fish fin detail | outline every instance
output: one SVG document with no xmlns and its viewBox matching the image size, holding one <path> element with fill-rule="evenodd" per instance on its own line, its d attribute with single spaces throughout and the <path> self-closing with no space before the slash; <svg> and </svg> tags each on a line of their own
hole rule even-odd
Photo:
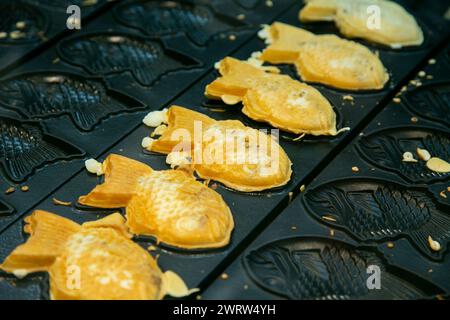
<svg viewBox="0 0 450 320">
<path fill-rule="evenodd" d="M 301 11 L 299 13 L 299 17 L 300 21 L 304 22 L 321 21 L 333 21 L 335 18 L 337 9 L 337 5 L 336 0 L 316 0 L 314 1 L 308 1 Z"/>
<path fill-rule="evenodd" d="M 52 163 L 60 159 L 65 159 L 75 155 L 79 155 L 80 151 L 74 146 L 42 132 L 39 126 L 28 124 L 22 124 L 15 120 L 3 117 L 0 121 L 0 134 L 1 138 L 0 145 L 0 160 L 9 178 L 16 182 L 23 180 L 37 169 L 48 163 Z"/>
<path fill-rule="evenodd" d="M 81 110 L 76 110 L 71 112 L 71 116 L 76 124 L 82 129 L 86 131 L 90 131 L 104 118 L 109 115 L 123 111 L 125 108 L 119 104 L 114 101 L 109 101 L 106 103 L 100 102 L 94 105 L 86 106 L 89 108 L 84 108 Z"/>
<path fill-rule="evenodd" d="M 244 265 L 250 277 L 261 287 L 278 295 L 290 299 L 346 300 L 351 299 L 365 300 L 394 299 L 415 299 L 427 297 L 427 293 L 421 291 L 422 287 L 418 287 L 409 282 L 400 269 L 395 273 L 391 273 L 391 269 L 387 267 L 386 262 L 376 253 L 370 250 L 357 248 L 340 242 L 320 239 L 298 239 L 292 238 L 268 244 L 249 253 L 244 259 Z M 368 271 L 370 266 L 377 266 L 382 273 L 381 277 L 372 277 Z M 372 289 L 368 288 L 372 281 L 374 285 L 380 284 L 380 289 L 376 286 Z"/>
<path fill-rule="evenodd" d="M 29 217 L 25 218 L 25 222 L 24 231 L 31 235 L 26 243 L 19 246 L 10 254 L 0 266 L 1 269 L 7 272 L 16 273 L 24 276 L 30 272 L 45 271 L 52 265 L 64 246 L 70 236 L 80 230 L 81 225 L 52 213 L 40 210 L 36 210 Z"/>
<path fill-rule="evenodd" d="M 374 300 L 412 300 L 421 299 L 425 296 L 424 292 L 423 292 L 411 284 L 407 282 L 388 272 L 383 272 L 380 280 L 381 282 L 381 290 L 375 289 L 369 290 L 365 299 Z"/>
<path fill-rule="evenodd" d="M 440 259 L 446 250 L 447 244 L 450 239 L 450 217 L 434 208 L 430 208 L 430 220 L 419 229 L 414 231 L 412 231 L 410 235 L 413 243 L 426 255 L 436 259 Z M 433 251 L 430 247 L 428 240 L 429 236 L 435 241 L 437 241 L 441 245 L 441 249 L 438 251 Z"/>
<path fill-rule="evenodd" d="M 127 238 L 131 238 L 132 236 L 128 231 L 125 218 L 118 212 L 105 216 L 107 217 L 97 220 L 87 222 L 83 223 L 82 228 L 110 228 L 116 230 L 120 234 L 121 234 Z"/>
<path fill-rule="evenodd" d="M 221 77 L 218 78 L 206 86 L 205 92 L 206 96 L 215 99 L 219 98 L 227 104 L 235 104 L 242 101 L 248 90 L 254 86 L 254 80 L 263 77 L 266 72 L 262 69 L 254 66 L 249 63 L 235 59 L 236 58 L 227 57 L 220 61 L 218 66 Z"/>
<path fill-rule="evenodd" d="M 168 113 L 168 126 L 166 131 L 161 136 L 161 137 L 152 144 L 151 151 L 167 154 L 171 153 L 173 151 L 184 151 L 191 150 L 192 144 L 194 140 L 196 128 L 200 130 L 199 132 L 201 135 L 206 126 L 213 124 L 215 120 L 203 114 L 175 105 L 169 108 Z"/>
<path fill-rule="evenodd" d="M 103 184 L 98 185 L 87 195 L 79 197 L 78 201 L 80 204 L 100 208 L 116 208 L 125 207 L 131 198 L 135 194 L 140 178 L 151 174 L 152 169 L 144 163 L 115 154 L 110 154 L 105 160 L 103 164 L 103 169 L 105 173 L 105 180 Z"/>
<path fill-rule="evenodd" d="M 137 80 L 139 82 L 144 86 L 151 86 L 155 81 L 158 77 L 158 75 L 153 72 L 150 68 L 134 68 L 133 70 L 132 68 L 132 73 Z"/>
<path fill-rule="evenodd" d="M 16 181 L 21 181 L 30 174 L 30 168 L 35 168 L 40 166 L 45 163 L 52 161 L 55 159 L 65 158 L 69 155 L 59 148 L 45 141 L 41 141 L 41 143 L 34 148 L 27 151 L 21 154 L 17 154 L 15 158 L 10 158 L 5 161 L 5 166 L 7 167 L 7 171 L 11 173 L 11 178 Z"/>
</svg>

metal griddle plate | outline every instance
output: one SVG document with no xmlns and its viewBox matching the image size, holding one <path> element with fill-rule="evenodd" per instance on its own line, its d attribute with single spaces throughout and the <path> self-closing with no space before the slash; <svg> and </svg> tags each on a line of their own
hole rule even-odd
<svg viewBox="0 0 450 320">
<path fill-rule="evenodd" d="M 66 12 L 67 7 L 71 4 L 77 5 L 81 8 L 83 24 L 93 19 L 104 10 L 108 9 L 111 5 L 106 0 L 88 1 L 77 0 L 73 1 L 61 0 L 2 0 L 0 3 L 0 32 L 7 32 L 22 31 L 23 35 L 15 38 L 7 37 L 0 39 L 0 70 L 5 70 L 20 61 L 25 61 L 34 55 L 47 45 L 57 39 L 70 33 L 66 26 L 66 21 L 68 16 Z M 17 22 L 24 22 L 25 26 L 22 30 L 17 28 Z"/>
<path fill-rule="evenodd" d="M 436 194 L 446 182 L 446 177 L 427 177 L 420 179 L 393 163 L 379 162 L 373 155 L 364 153 L 363 144 L 379 140 L 386 128 L 394 143 L 404 144 L 404 137 L 412 138 L 410 144 L 445 142 L 439 152 L 448 153 L 448 114 L 441 107 L 449 108 L 448 65 L 450 61 L 448 50 L 438 55 L 437 62 L 425 71 L 435 79 L 421 79 L 423 86 L 402 95 L 400 104 L 390 103 L 395 94 L 419 71 L 443 44 L 448 34 L 448 23 L 441 18 L 442 8 L 412 1 L 399 1 L 415 14 L 425 34 L 425 43 L 420 47 L 397 51 L 364 43 L 377 52 L 392 76 L 385 89 L 378 92 L 345 92 L 314 84 L 330 100 L 338 116 L 338 127 L 352 127 L 350 131 L 333 138 L 321 137 L 292 141 L 293 136 L 282 134 L 281 143 L 293 163 L 294 174 L 291 182 L 282 188 L 254 194 L 245 194 L 229 190 L 219 184 L 217 189 L 232 210 L 236 225 L 230 245 L 220 250 L 188 252 L 157 245 L 160 268 L 173 270 L 181 275 L 190 287 L 205 289 L 204 298 L 309 298 L 318 286 L 332 297 L 373 298 L 356 282 L 349 288 L 343 284 L 346 274 L 332 278 L 326 272 L 330 265 L 347 264 L 352 256 L 354 272 L 361 272 L 361 262 L 376 261 L 387 275 L 386 288 L 377 298 L 422 298 L 449 291 L 448 260 L 445 254 L 430 253 L 411 227 L 424 213 L 416 206 L 404 208 L 398 197 L 424 199 L 433 217 L 450 211 Z M 269 24 L 276 20 L 299 26 L 297 14 L 302 5 L 299 1 L 287 0 L 274 1 L 274 7 L 267 7 L 265 1 L 183 1 L 178 6 L 201 16 L 202 29 L 190 28 L 189 21 L 183 21 L 182 28 L 161 23 L 149 26 L 141 22 L 146 18 L 133 13 L 140 10 L 133 1 L 117 1 L 95 11 L 90 22 L 84 24 L 81 31 L 61 34 L 60 22 L 52 14 L 52 6 L 39 6 L 42 15 L 34 15 L 38 28 L 48 24 L 55 37 L 44 44 L 31 41 L 20 45 L 0 44 L 2 56 L 14 57 L 6 61 L 0 82 L 0 120 L 2 124 L 2 141 L 17 139 L 12 155 L 20 154 L 29 137 L 39 137 L 36 147 L 42 152 L 22 169 L 14 164 L 21 159 L 1 154 L 0 191 L 15 186 L 15 193 L 0 195 L 0 261 L 27 238 L 22 231 L 24 217 L 37 208 L 54 212 L 78 222 L 101 218 L 107 211 L 53 205 L 53 198 L 75 202 L 78 196 L 86 193 L 101 180 L 84 171 L 84 160 L 91 157 L 102 159 L 111 153 L 118 153 L 149 164 L 156 169 L 166 169 L 165 156 L 143 153 L 139 141 L 151 131 L 140 122 L 147 112 L 178 104 L 206 114 L 216 119 L 237 119 L 255 128 L 268 128 L 243 116 L 238 109 L 205 100 L 203 88 L 217 76 L 213 63 L 228 55 L 246 60 L 252 52 L 264 49 L 264 43 L 255 36 L 260 24 Z M 321 203 L 340 188 L 358 205 L 354 214 L 377 209 L 377 197 L 383 196 L 390 205 L 413 212 L 410 220 L 395 221 L 402 232 L 398 235 L 361 234 L 361 230 L 382 228 L 385 221 L 373 219 L 354 220 L 362 223 L 337 226 L 334 237 L 330 236 L 330 225 L 321 220 Z M 6 274 L 0 274 L 0 299 L 48 299 L 48 277 L 44 274 L 32 274 L 20 280 Z M 100 52 L 119 38 L 125 49 L 150 56 L 147 63 L 139 67 L 117 68 L 87 52 Z M 71 99 L 69 104 L 40 105 L 37 109 L 16 101 L 35 101 L 34 95 L 56 91 L 46 89 L 56 84 L 77 93 L 63 99 Z M 317 33 L 338 33 L 333 24 L 320 23 L 303 26 Z M 271 274 L 267 267 L 276 260 L 275 255 L 292 273 Z M 156 243 L 153 238 L 139 237 L 134 240 L 145 248 Z M 162 4 L 156 1 L 143 1 L 144 13 Z M 33 90 L 21 90 L 19 96 L 10 96 L 11 88 L 27 85 Z M 91 105 L 78 98 L 87 94 L 97 97 Z M 282 66 L 283 72 L 298 78 L 291 66 Z M 228 267 L 229 280 L 215 279 Z M 308 192 L 297 197 L 301 185 L 306 183 Z M 354 101 L 343 101 L 343 94 L 352 94 Z M 395 242 L 394 249 L 386 249 L 387 241 Z M 359 166 L 359 174 L 351 172 L 351 166 Z M 419 123 L 410 123 L 411 116 L 419 117 Z M 20 132 L 20 136 L 8 136 L 5 132 Z M 24 184 L 30 188 L 28 192 L 19 191 Z M 158 9 L 151 16 L 158 22 Z M 312 199 L 308 205 L 304 202 L 307 194 Z M 427 113 L 419 104 L 430 108 Z M 91 50 L 78 50 L 87 45 Z M 33 5 L 31 0 L 22 2 Z"/>
<path fill-rule="evenodd" d="M 347 298 L 344 293 L 352 298 L 434 298 L 447 295 L 450 289 L 450 277 L 447 271 L 450 265 L 448 251 L 450 236 L 450 193 L 447 189 L 450 185 L 450 175 L 434 173 L 426 168 L 422 160 L 415 164 L 401 162 L 403 152 L 411 151 L 417 159 L 416 148 L 426 149 L 435 156 L 448 159 L 450 154 L 449 89 L 450 61 L 447 57 L 450 47 L 446 47 L 425 64 L 407 85 L 407 90 L 398 95 L 399 100 L 389 102 L 383 110 L 363 128 L 360 135 L 344 148 L 306 188 L 278 217 L 275 221 L 260 234 L 224 272 L 229 275 L 227 281 L 217 279 L 203 294 L 204 299 L 227 298 L 243 299 L 314 298 Z M 378 264 L 383 271 L 381 275 L 382 290 L 372 292 L 361 286 L 367 277 L 366 269 L 369 264 Z M 349 287 L 344 287 L 344 283 L 351 283 L 346 272 L 332 274 L 332 269 L 338 266 L 361 277 Z M 427 239 L 430 234 L 433 239 L 439 239 L 442 249 L 437 252 L 430 249 Z M 320 275 L 310 271 L 329 270 Z M 363 258 L 357 268 L 353 263 Z M 303 282 L 296 283 L 295 275 Z M 359 171 L 353 172 L 352 167 L 357 167 Z M 424 84 L 418 86 L 418 80 Z"/>
</svg>

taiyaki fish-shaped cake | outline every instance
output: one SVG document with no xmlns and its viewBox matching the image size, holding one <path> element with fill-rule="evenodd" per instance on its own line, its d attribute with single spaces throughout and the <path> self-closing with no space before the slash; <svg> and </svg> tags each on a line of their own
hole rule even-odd
<svg viewBox="0 0 450 320">
<path fill-rule="evenodd" d="M 85 223 L 81 225 L 55 214 L 40 210 L 36 210 L 25 219 L 24 231 L 30 235 L 26 243 L 18 246 L 5 260 L 0 266 L 2 270 L 20 277 L 35 272 L 48 272 L 50 280 L 50 298 L 57 300 L 121 300 L 128 299 L 135 300 L 140 299 L 147 300 L 162 299 L 166 294 L 178 297 L 189 295 L 196 290 L 188 290 L 183 281 L 174 273 L 170 271 L 163 273 L 158 266 L 154 258 L 144 249 L 132 241 L 126 229 L 124 218 L 117 212 L 99 220 Z"/>
<path fill-rule="evenodd" d="M 305 82 L 321 83 L 336 88 L 348 90 L 375 90 L 382 89 L 388 80 L 389 76 L 378 56 L 362 45 L 352 41 L 342 39 L 334 35 L 316 35 L 306 30 L 278 22 L 276 22 L 270 26 L 266 26 L 259 34 L 269 45 L 263 52 L 260 59 L 267 62 L 295 64 L 298 73 Z"/>
<path fill-rule="evenodd" d="M 422 45 L 424 38 L 423 33 L 414 17 L 398 4 L 392 1 L 382 0 L 308 0 L 304 8 L 300 11 L 299 16 L 300 21 L 304 22 L 317 21 L 334 21 L 341 33 L 345 36 L 351 38 L 361 38 L 373 42 L 388 46 L 396 49 L 407 46 L 413 46 Z"/>
<path fill-rule="evenodd" d="M 152 135 L 161 135 L 157 140 L 147 137 L 143 139 L 142 146 L 150 151 L 168 154 L 166 161 L 172 165 L 181 165 L 190 167 L 201 179 L 218 181 L 228 187 L 239 191 L 248 192 L 260 191 L 277 187 L 287 184 L 292 174 L 291 161 L 273 136 L 261 131 L 243 125 L 240 121 L 234 120 L 217 121 L 203 114 L 178 106 L 171 106 L 168 110 L 158 111 L 149 113 L 144 120 L 145 124 L 156 128 Z"/>
<path fill-rule="evenodd" d="M 206 87 L 205 94 L 212 99 L 220 99 L 227 104 L 243 103 L 242 112 L 253 120 L 266 122 L 279 129 L 297 134 L 326 135 L 336 135 L 336 114 L 327 99 L 315 88 L 295 80 L 288 76 L 270 72 L 279 70 L 266 67 L 258 67 L 247 62 L 228 57 L 221 61 L 218 65 L 221 76 Z"/>
<path fill-rule="evenodd" d="M 177 248 L 190 249 L 219 248 L 227 245 L 230 240 L 231 233 L 234 228 L 234 222 L 230 209 L 218 193 L 195 179 L 191 173 L 181 170 L 170 170 L 156 171 L 145 164 L 119 155 L 110 154 L 100 166 L 99 171 L 105 174 L 104 183 L 97 186 L 88 194 L 79 198 L 78 202 L 83 205 L 101 208 L 113 208 L 126 207 L 127 225 L 131 233 L 138 235 L 146 235 L 155 237 L 158 241 Z"/>
</svg>

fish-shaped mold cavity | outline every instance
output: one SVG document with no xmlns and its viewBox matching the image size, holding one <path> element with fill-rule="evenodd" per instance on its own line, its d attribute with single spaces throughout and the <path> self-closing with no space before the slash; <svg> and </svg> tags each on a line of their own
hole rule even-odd
<svg viewBox="0 0 450 320">
<path fill-rule="evenodd" d="M 366 47 L 353 41 L 346 40 L 333 35 L 317 35 L 300 28 L 275 21 L 271 26 L 266 26 L 260 31 L 259 36 L 265 39 L 268 46 L 262 53 L 259 59 L 271 63 L 277 64 L 281 63 L 294 64 L 300 77 L 303 81 L 323 84 L 340 89 L 349 90 L 381 90 L 390 78 L 378 56 Z"/>
<path fill-rule="evenodd" d="M 14 119 L 4 117 L 0 117 L 0 162 L 3 170 L 7 177 L 13 181 L 18 182 L 22 181 L 30 175 L 37 169 L 42 167 L 46 164 L 53 163 L 59 160 L 68 160 L 74 157 L 83 155 L 83 152 L 69 143 L 52 136 L 45 133 L 37 123 L 25 122 L 20 122 Z"/>
<path fill-rule="evenodd" d="M 317 238 L 298 237 L 272 242 L 248 253 L 244 258 L 244 265 L 247 272 L 256 283 L 266 290 L 288 299 L 327 300 L 387 300 L 396 299 L 400 300 L 425 298 L 437 293 L 441 290 L 404 270 L 392 267 L 377 253 L 369 248 L 358 248 L 339 241 L 316 237 Z M 380 268 L 381 276 L 381 289 L 371 290 L 367 284 L 369 276 L 367 272 L 373 266 Z M 414 285 L 405 279 L 414 279 Z M 420 288 L 416 287 L 420 283 Z"/>
<path fill-rule="evenodd" d="M 434 259 L 442 258 L 450 238 L 450 222 L 449 207 L 433 201 L 432 196 L 426 189 L 418 188 L 412 188 L 386 181 L 367 179 L 350 179 L 331 182 L 307 191 L 304 200 L 309 212 L 318 219 L 337 228 L 345 229 L 352 235 L 362 241 L 378 241 L 405 236 L 421 252 L 428 257 Z M 440 250 L 431 249 L 429 242 L 429 237 L 440 244 Z"/>
<path fill-rule="evenodd" d="M 62 41 L 58 47 L 58 51 L 61 58 L 70 63 L 78 66 L 95 75 L 99 74 L 104 76 L 128 72 L 142 85 L 149 87 L 164 75 L 171 72 L 197 66 L 200 64 L 188 57 L 170 50 L 166 50 L 158 41 L 152 41 L 138 37 L 121 35 L 104 34 L 102 35 L 93 35 L 76 37 Z"/>
<path fill-rule="evenodd" d="M 217 121 L 203 114 L 178 106 L 172 106 L 167 110 L 152 112 L 143 120 L 149 126 L 158 126 L 152 134 L 161 136 L 157 139 L 146 137 L 142 142 L 142 146 L 149 151 L 167 154 L 167 164 L 186 166 L 195 171 L 200 178 L 207 180 L 215 180 L 230 188 L 244 192 L 252 192 L 265 190 L 286 185 L 290 180 L 292 173 L 290 160 L 273 135 L 268 136 L 266 132 L 247 127 L 237 120 L 231 120 Z M 160 120 L 155 122 L 155 117 L 162 116 Z"/>
<path fill-rule="evenodd" d="M 227 104 L 243 103 L 242 112 L 253 120 L 266 122 L 279 129 L 297 134 L 326 135 L 337 135 L 336 122 L 336 115 L 330 103 L 319 91 L 286 75 L 277 74 L 278 68 L 255 66 L 247 62 L 228 57 L 219 63 L 219 71 L 221 76 L 206 87 L 205 93 L 208 98 L 215 99 L 220 99 Z"/>
<path fill-rule="evenodd" d="M 69 115 L 71 119 L 79 129 L 87 131 L 91 130 L 105 118 L 111 115 L 133 110 L 138 107 L 142 107 L 139 103 L 128 97 L 106 89 L 100 81 L 96 81 L 68 74 L 39 73 L 20 76 L 0 81 L 0 106 L 15 111 L 24 119 L 37 119 L 55 117 L 65 114 Z"/>
<path fill-rule="evenodd" d="M 79 198 L 79 203 L 83 205 L 100 208 L 126 208 L 127 225 L 132 234 L 154 236 L 158 241 L 174 247 L 185 249 L 203 249 L 224 247 L 229 243 L 234 224 L 233 218 L 230 210 L 222 198 L 217 192 L 198 181 L 189 173 L 182 170 L 173 170 L 155 171 L 145 164 L 119 155 L 112 154 L 107 157 L 102 166 L 105 176 L 104 182 L 96 187 L 88 194 Z"/>
<path fill-rule="evenodd" d="M 85 223 L 80 225 L 68 219 L 46 211 L 37 210 L 25 219 L 24 232 L 30 235 L 26 242 L 14 249 L 1 265 L 0 269 L 21 278 L 31 273 L 38 272 L 45 272 L 49 274 L 50 290 L 50 298 L 56 300 L 153 300 L 162 299 L 166 294 L 179 297 L 188 295 L 196 290 L 188 290 L 182 279 L 172 271 L 162 272 L 156 261 L 147 251 L 131 240 L 126 228 L 124 218 L 117 212 L 102 219 Z"/>
<path fill-rule="evenodd" d="M 13 44 L 21 44 L 32 41 L 36 41 L 44 37 L 45 33 L 47 30 L 47 19 L 41 11 L 34 6 L 26 4 L 21 1 L 5 1 L 0 4 L 0 33 L 4 33 L 5 36 L 0 37 L 0 43 Z"/>
<path fill-rule="evenodd" d="M 400 128 L 384 129 L 360 138 L 356 146 L 358 150 L 368 162 L 382 169 L 391 171 L 412 182 L 417 183 L 426 183 L 445 180 L 450 177 L 450 173 L 432 171 L 427 166 L 427 162 L 420 159 L 417 153 L 417 148 L 427 150 L 431 156 L 445 161 L 450 162 L 450 134 L 443 131 L 423 127 L 413 128 L 406 128 Z M 406 152 L 411 152 L 417 161 L 415 162 L 409 162 L 403 161 L 403 154 Z"/>
<path fill-rule="evenodd" d="M 340 32 L 345 36 L 351 38 L 361 38 L 376 43 L 388 46 L 394 49 L 398 49 L 407 46 L 418 46 L 422 44 L 424 40 L 423 32 L 414 17 L 410 14 L 401 6 L 393 1 L 381 0 L 309 0 L 299 14 L 299 19 L 303 22 L 326 21 L 334 21 Z"/>
<path fill-rule="evenodd" d="M 430 120 L 442 123 L 448 127 L 450 127 L 450 82 L 443 82 L 441 83 L 427 84 L 407 92 L 403 95 L 403 99 L 406 103 L 407 106 L 412 112 Z"/>
<path fill-rule="evenodd" d="M 116 8 L 114 12 L 116 17 L 121 23 L 130 27 L 138 29 L 150 36 L 157 37 L 166 35 L 170 35 L 182 32 L 198 45 L 203 45 L 215 34 L 233 29 L 233 28 L 245 25 L 238 20 L 223 16 L 220 14 L 213 12 L 211 8 L 205 5 L 198 4 L 188 1 L 133 1 L 121 5 Z"/>
</svg>

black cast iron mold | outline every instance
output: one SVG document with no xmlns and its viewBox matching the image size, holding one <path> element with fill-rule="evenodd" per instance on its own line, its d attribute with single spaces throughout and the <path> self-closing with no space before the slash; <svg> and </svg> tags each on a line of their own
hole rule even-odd
<svg viewBox="0 0 450 320">
<path fill-rule="evenodd" d="M 434 196 L 426 187 L 405 185 L 385 179 L 359 177 L 334 180 L 329 181 L 306 191 L 302 200 L 308 212 L 320 222 L 342 230 L 354 238 L 365 243 L 376 242 L 383 242 L 404 237 L 408 239 L 420 253 L 433 260 L 441 260 L 445 253 L 450 237 L 450 222 L 449 207 L 436 200 Z M 438 252 L 431 249 L 428 242 L 428 236 L 441 244 L 441 248 Z"/>
<path fill-rule="evenodd" d="M 6 202 L 0 200 L 0 216 L 10 215 L 10 214 L 14 213 L 15 209 Z"/>
<path fill-rule="evenodd" d="M 403 95 L 407 106 L 410 111 L 429 120 L 441 123 L 450 128 L 450 82 L 438 82 L 436 83 L 428 83 L 422 86 L 409 91 Z"/>
<path fill-rule="evenodd" d="M 23 181 L 33 174 L 38 169 L 48 164 L 52 164 L 63 160 L 67 161 L 84 156 L 84 151 L 66 141 L 48 134 L 39 122 L 31 121 L 20 121 L 13 118 L 1 116 L 0 119 L 1 138 L 0 145 L 0 162 L 3 173 L 7 178 L 14 182 L 19 182 Z"/>
<path fill-rule="evenodd" d="M 80 131 L 91 131 L 103 120 L 113 115 L 125 112 L 131 112 L 143 109 L 144 105 L 128 95 L 110 89 L 105 81 L 100 78 L 87 78 L 77 74 L 64 72 L 38 71 L 40 72 L 27 73 L 8 78 L 0 81 L 0 106 L 6 109 L 15 111 L 23 120 L 35 120 L 53 118 L 63 115 L 69 115 L 72 121 Z"/>
<path fill-rule="evenodd" d="M 308 299 L 331 300 L 364 299 L 415 299 L 430 298 L 442 290 L 413 274 L 390 264 L 384 256 L 380 254 L 376 248 L 367 246 L 363 247 L 351 245 L 342 241 L 321 237 L 309 237 L 301 236 L 281 239 L 268 243 L 246 254 L 243 258 L 244 267 L 247 273 L 254 282 L 265 290 L 272 292 L 279 296 L 291 299 Z M 372 268 L 378 268 L 382 275 L 380 289 L 374 290 L 369 289 L 367 284 Z"/>
<path fill-rule="evenodd" d="M 104 33 L 91 33 L 73 37 L 63 40 L 57 47 L 58 55 L 66 62 L 82 68 L 90 74 L 105 76 L 115 75 L 127 72 L 141 85 L 149 88 L 166 75 L 173 72 L 198 68 L 202 66 L 200 62 L 183 54 L 171 49 L 167 49 L 160 41 L 124 33 L 116 33 L 106 32 Z"/>
<path fill-rule="evenodd" d="M 213 37 L 219 33 L 233 31 L 234 29 L 247 26 L 248 25 L 234 18 L 229 17 L 221 13 L 216 12 L 210 5 L 197 3 L 190 1 L 183 0 L 173 1 L 160 1 L 149 0 L 145 1 L 133 1 L 124 3 L 114 8 L 114 16 L 120 23 L 128 27 L 136 29 L 151 37 L 159 37 L 183 33 L 193 42 L 198 45 L 203 46 Z"/>
<path fill-rule="evenodd" d="M 0 38 L 0 44 L 15 45 L 21 45 L 39 41 L 45 34 L 49 26 L 48 17 L 35 6 L 25 3 L 22 1 L 14 1 L 7 1 L 0 4 L 0 32 L 7 32 L 8 34 L 13 31 L 19 31 L 24 35 L 16 39 L 13 39 L 8 36 L 4 38 Z M 22 30 L 16 27 L 17 22 L 24 22 L 26 27 Z"/>
<path fill-rule="evenodd" d="M 402 161 L 404 152 L 411 152 L 414 156 L 417 148 L 425 149 L 429 151 L 432 157 L 438 157 L 446 161 L 450 159 L 450 133 L 436 129 L 423 126 L 416 126 L 412 127 L 401 127 L 385 128 L 378 130 L 360 138 L 355 147 L 365 160 L 379 168 L 396 173 L 408 181 L 416 183 L 427 183 L 439 181 L 444 181 L 450 178 L 450 173 L 440 173 L 432 171 L 426 167 L 426 161 L 419 160 L 414 163 Z"/>
</svg>

